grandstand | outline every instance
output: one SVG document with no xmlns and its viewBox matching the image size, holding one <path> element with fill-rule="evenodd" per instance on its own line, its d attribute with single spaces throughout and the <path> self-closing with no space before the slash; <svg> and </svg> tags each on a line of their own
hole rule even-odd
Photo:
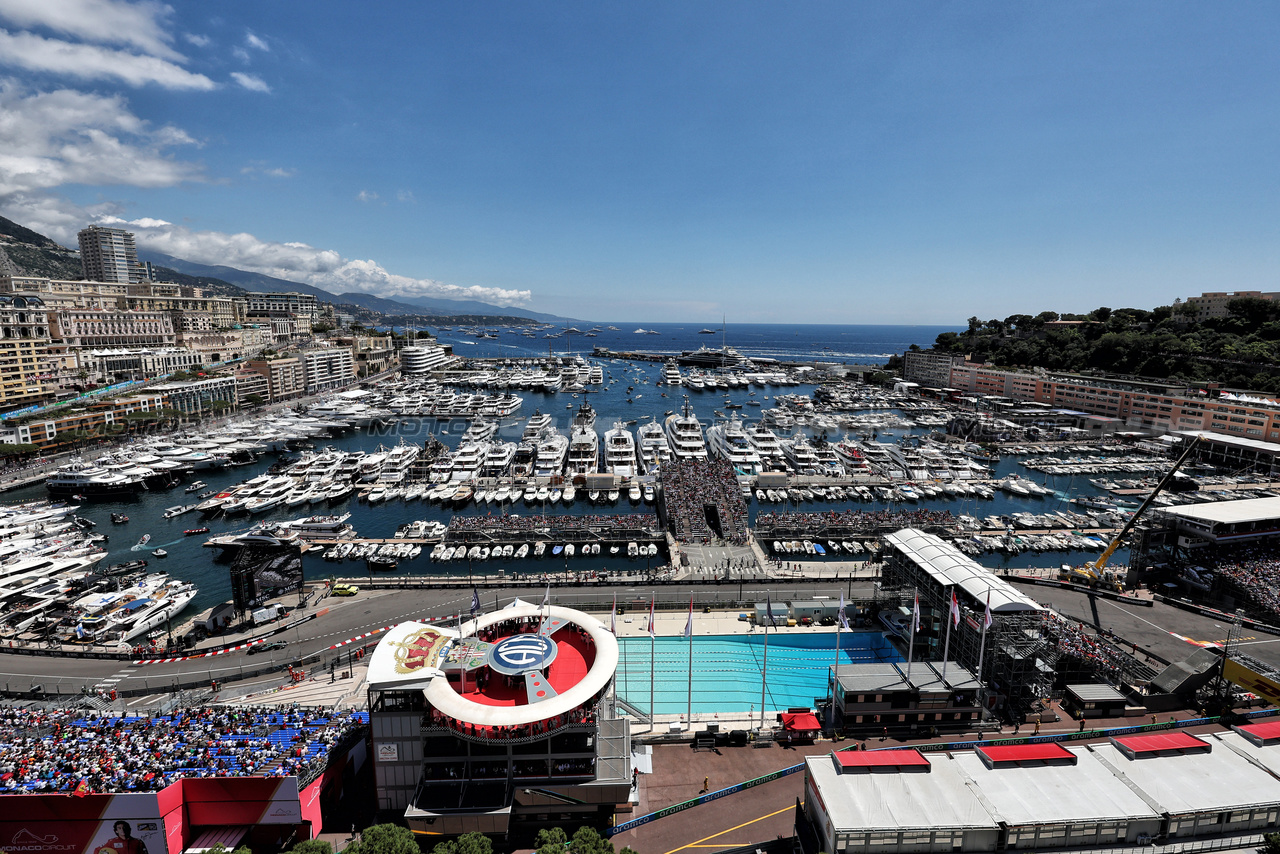
<svg viewBox="0 0 1280 854">
<path fill-rule="evenodd" d="M 676 538 L 684 542 L 702 542 L 721 541 L 743 545 L 747 540 L 748 512 L 732 465 L 726 460 L 683 459 L 663 463 L 661 471 L 663 490 L 663 508 L 666 520 Z"/>
</svg>

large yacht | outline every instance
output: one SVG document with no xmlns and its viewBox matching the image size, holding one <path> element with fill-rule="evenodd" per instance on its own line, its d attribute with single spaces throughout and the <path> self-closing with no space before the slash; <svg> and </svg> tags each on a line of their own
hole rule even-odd
<svg viewBox="0 0 1280 854">
<path fill-rule="evenodd" d="M 753 447 L 741 421 L 735 416 L 729 420 L 718 423 L 707 429 L 707 442 L 711 452 L 730 462 L 739 474 L 758 474 L 762 469 L 762 459 Z"/>
<path fill-rule="evenodd" d="M 458 448 L 452 458 L 451 480 L 455 482 L 470 480 L 476 477 L 484 458 L 488 445 L 479 445 L 468 443 L 462 443 Z"/>
<path fill-rule="evenodd" d="M 512 442 L 494 442 L 489 447 L 484 458 L 481 469 L 481 476 L 485 477 L 496 478 L 502 477 L 508 474 L 517 450 L 517 445 Z"/>
<path fill-rule="evenodd" d="M 597 473 L 599 469 L 599 437 L 593 426 L 581 426 L 577 424 L 579 418 L 575 417 L 575 422 L 569 442 L 568 450 L 567 473 L 572 475 Z M 594 412 L 592 412 L 592 421 L 594 421 Z M 589 409 L 589 405 L 583 405 Z"/>
<path fill-rule="evenodd" d="M 536 409 L 534 413 L 527 421 L 522 437 L 522 441 L 531 442 L 537 442 L 543 431 L 552 425 L 552 415 L 542 413 Z"/>
<path fill-rule="evenodd" d="M 796 473 L 810 475 L 820 473 L 822 466 L 820 461 L 814 453 L 807 438 L 801 433 L 797 433 L 790 438 L 781 442 L 783 452 L 790 466 Z"/>
<path fill-rule="evenodd" d="M 674 361 L 668 361 L 662 366 L 660 377 L 661 382 L 670 386 L 679 386 L 683 385 L 683 378 L 678 367 Z"/>
<path fill-rule="evenodd" d="M 569 439 L 554 428 L 548 428 L 542 435 L 539 442 L 535 467 L 535 473 L 537 477 L 549 477 L 558 476 L 564 473 L 566 460 L 569 447 Z"/>
<path fill-rule="evenodd" d="M 664 425 L 665 434 L 674 456 L 678 460 L 707 458 L 707 452 L 702 429 L 689 401 L 686 396 L 681 414 L 674 413 L 666 418 Z"/>
<path fill-rule="evenodd" d="M 626 478 L 631 478 L 637 474 L 636 444 L 633 436 L 623 421 L 617 421 L 605 434 L 605 471 Z"/>
<path fill-rule="evenodd" d="M 138 494 L 147 488 L 142 476 L 113 473 L 95 464 L 77 460 L 60 467 L 46 479 L 46 488 L 49 493 L 56 495 L 81 495 L 91 498 Z"/>
<path fill-rule="evenodd" d="M 650 421 L 638 428 L 638 451 L 642 471 L 646 474 L 656 474 L 659 466 L 672 458 L 671 449 L 661 425 L 655 421 Z"/>
<path fill-rule="evenodd" d="M 763 469 L 773 471 L 786 470 L 785 456 L 780 442 L 776 435 L 766 426 L 762 423 L 757 423 L 746 430 L 749 441 L 760 458 Z"/>
</svg>

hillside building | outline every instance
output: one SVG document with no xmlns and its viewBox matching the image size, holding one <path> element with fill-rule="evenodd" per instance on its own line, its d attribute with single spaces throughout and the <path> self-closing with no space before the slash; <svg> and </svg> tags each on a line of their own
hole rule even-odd
<svg viewBox="0 0 1280 854">
<path fill-rule="evenodd" d="M 53 378 L 49 365 L 51 340 L 48 313 L 41 298 L 30 296 L 0 296 L 0 409 L 9 410 L 38 403 L 50 396 L 47 386 Z"/>
<path fill-rule="evenodd" d="M 246 295 L 247 309 L 250 316 L 268 316 L 278 313 L 285 313 L 307 318 L 313 321 L 319 320 L 320 314 L 318 301 L 314 295 L 294 292 L 251 292 Z"/>
<path fill-rule="evenodd" d="M 301 353 L 304 371 L 305 390 L 308 395 L 328 390 L 343 388 L 351 384 L 355 378 L 354 358 L 351 349 L 342 347 L 320 349 L 308 349 Z"/>
<path fill-rule="evenodd" d="M 98 282 L 121 283 L 139 283 L 145 279 L 145 270 L 139 265 L 134 234 L 122 229 L 91 225 L 77 233 L 85 279 Z"/>
<path fill-rule="evenodd" d="M 295 356 L 251 360 L 245 365 L 246 369 L 260 374 L 266 378 L 268 383 L 270 402 L 277 402 L 302 396 L 306 388 L 306 381 L 303 363 L 301 358 Z"/>
</svg>

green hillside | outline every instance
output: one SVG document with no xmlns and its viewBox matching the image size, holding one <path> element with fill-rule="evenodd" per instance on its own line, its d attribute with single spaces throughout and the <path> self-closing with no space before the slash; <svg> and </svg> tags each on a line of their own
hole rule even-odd
<svg viewBox="0 0 1280 854">
<path fill-rule="evenodd" d="M 1004 368 L 1039 367 L 1054 371 L 1120 375 L 1193 383 L 1216 382 L 1229 387 L 1280 392 L 1280 303 L 1246 296 L 1229 302 L 1229 316 L 1196 321 L 1193 310 L 1181 305 L 1159 307 L 1153 310 L 1099 308 L 1086 315 L 1060 315 L 1049 310 L 1038 315 L 1013 315 L 1002 320 L 970 318 L 967 331 L 939 335 L 934 349 Z"/>
</svg>

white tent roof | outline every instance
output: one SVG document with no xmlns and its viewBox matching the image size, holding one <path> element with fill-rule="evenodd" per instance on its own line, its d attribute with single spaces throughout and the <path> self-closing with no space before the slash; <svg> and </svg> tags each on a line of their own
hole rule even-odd
<svg viewBox="0 0 1280 854">
<path fill-rule="evenodd" d="M 974 781 L 998 819 L 1013 825 L 1026 825 L 1040 823 L 1085 822 L 1150 818 L 1158 820 L 1161 816 L 1119 779 L 1085 747 L 1066 748 L 1078 758 L 1076 765 L 1039 763 L 1019 766 L 989 768 L 974 751 L 956 752 L 952 758 L 964 775 Z"/>
<path fill-rule="evenodd" d="M 1040 605 L 945 541 L 934 535 L 908 528 L 893 533 L 885 537 L 887 541 L 924 570 L 942 587 L 958 586 L 976 602 L 985 603 L 989 600 L 992 613 L 1010 613 L 1042 610 Z"/>
<path fill-rule="evenodd" d="M 1178 814 L 1208 811 L 1224 811 L 1253 806 L 1280 803 L 1280 781 L 1212 736 L 1196 736 L 1210 743 L 1213 749 L 1209 752 L 1130 759 L 1112 743 L 1091 745 L 1090 749 L 1117 772 L 1136 786 L 1163 812 Z"/>
<path fill-rule="evenodd" d="M 930 772 L 886 773 L 838 773 L 831 755 L 806 756 L 807 773 L 818 787 L 836 833 L 852 831 L 887 831 L 935 828 L 940 830 L 977 828 L 997 830 L 997 823 L 988 813 L 965 779 L 942 754 L 925 754 L 931 765 Z"/>
</svg>

